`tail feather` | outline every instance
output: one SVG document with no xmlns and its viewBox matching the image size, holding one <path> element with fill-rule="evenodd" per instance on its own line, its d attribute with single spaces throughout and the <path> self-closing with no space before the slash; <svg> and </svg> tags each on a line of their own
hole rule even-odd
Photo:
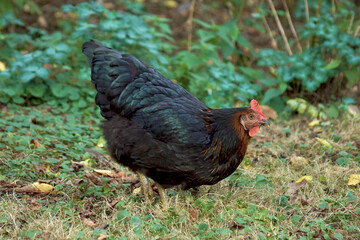
<svg viewBox="0 0 360 240">
<path fill-rule="evenodd" d="M 106 47 L 98 42 L 92 40 L 83 44 L 82 52 L 88 57 L 89 66 L 91 67 L 91 79 L 94 84 L 97 91 L 96 100 L 96 104 L 101 108 L 101 113 L 105 118 L 109 119 L 121 111 L 121 103 L 119 102 L 119 98 L 122 92 L 128 84 L 132 82 L 140 73 L 146 71 L 148 67 L 144 62 L 130 55 L 121 53 L 113 49 Z"/>
</svg>

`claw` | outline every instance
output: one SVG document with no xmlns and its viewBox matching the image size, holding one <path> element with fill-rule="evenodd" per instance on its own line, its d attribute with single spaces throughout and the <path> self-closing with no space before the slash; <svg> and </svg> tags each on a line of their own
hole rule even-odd
<svg viewBox="0 0 360 240">
<path fill-rule="evenodd" d="M 136 172 L 141 183 L 141 187 L 144 195 L 145 201 L 148 203 L 150 203 L 150 199 L 153 195 L 153 192 L 150 185 L 148 180 L 147 179 L 141 172 L 138 171 Z"/>
<path fill-rule="evenodd" d="M 160 199 L 161 200 L 163 209 L 166 210 L 168 207 L 167 201 L 167 197 L 166 193 L 164 189 L 159 183 L 155 182 L 155 184 L 157 187 L 159 193 Z"/>
<path fill-rule="evenodd" d="M 143 192 L 144 196 L 146 202 L 148 203 L 152 202 L 150 200 L 153 196 L 154 194 L 151 185 L 146 177 L 139 171 L 136 172 L 141 183 L 141 188 Z M 164 210 L 168 208 L 167 201 L 167 197 L 166 193 L 164 189 L 161 185 L 156 182 L 155 183 L 155 184 L 158 190 L 161 202 L 162 202 L 162 207 Z"/>
</svg>

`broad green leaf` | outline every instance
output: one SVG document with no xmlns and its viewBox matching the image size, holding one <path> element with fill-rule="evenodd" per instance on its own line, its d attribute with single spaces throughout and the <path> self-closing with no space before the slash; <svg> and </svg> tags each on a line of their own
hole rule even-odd
<svg viewBox="0 0 360 240">
<path fill-rule="evenodd" d="M 44 84 L 42 83 L 38 83 L 40 84 L 34 84 L 28 87 L 27 89 L 30 94 L 35 97 L 41 98 L 44 94 L 46 90 L 46 88 Z"/>
<path fill-rule="evenodd" d="M 249 48 L 251 50 L 253 50 L 251 43 L 244 37 L 243 38 L 242 34 L 239 34 L 236 40 L 236 42 L 242 46 Z"/>
<path fill-rule="evenodd" d="M 42 67 L 40 68 L 36 71 L 36 75 L 42 79 L 48 79 L 49 75 L 49 72 L 46 68 Z"/>
<path fill-rule="evenodd" d="M 4 87 L 6 88 L 2 89 L 2 92 L 6 93 L 8 96 L 15 96 L 16 94 L 16 93 L 12 87 Z"/>
<path fill-rule="evenodd" d="M 22 97 L 16 96 L 13 98 L 13 101 L 17 104 L 23 104 L 25 101 Z"/>
<path fill-rule="evenodd" d="M 199 232 L 202 233 L 206 232 L 209 228 L 207 224 L 205 223 L 200 223 L 198 226 Z"/>
<path fill-rule="evenodd" d="M 344 72 L 347 79 L 350 85 L 351 88 L 355 83 L 357 83 L 358 82 L 360 77 L 359 76 L 358 68 L 356 67 L 354 67 L 350 69 L 346 69 Z"/>
<path fill-rule="evenodd" d="M 20 77 L 20 80 L 24 83 L 29 82 L 31 80 L 35 77 L 35 73 L 33 72 L 27 72 L 23 73 Z"/>
<path fill-rule="evenodd" d="M 340 65 L 342 61 L 341 58 L 338 58 L 334 59 L 329 63 L 327 65 L 322 68 L 327 69 L 328 69 L 328 70 L 336 68 Z"/>
<path fill-rule="evenodd" d="M 328 117 L 333 118 L 337 118 L 339 116 L 339 112 L 337 108 L 333 105 L 332 105 L 327 109 L 327 113 Z"/>
<path fill-rule="evenodd" d="M 68 92 L 64 90 L 64 89 L 63 85 L 58 83 L 52 82 L 50 85 L 50 89 L 54 96 L 59 97 L 57 98 L 61 98 L 64 97 L 68 95 Z"/>
<path fill-rule="evenodd" d="M 265 92 L 264 97 L 262 101 L 262 103 L 266 103 L 270 101 L 273 98 L 281 95 L 282 93 L 279 89 L 271 88 L 269 89 Z"/>
<path fill-rule="evenodd" d="M 130 216 L 130 212 L 129 212 L 126 210 L 120 210 L 117 215 L 117 218 L 120 220 L 126 219 L 125 218 Z"/>
<path fill-rule="evenodd" d="M 142 225 L 143 224 L 142 219 L 138 216 L 135 216 L 131 217 L 130 221 L 130 225 L 134 227 L 137 227 Z"/>
</svg>

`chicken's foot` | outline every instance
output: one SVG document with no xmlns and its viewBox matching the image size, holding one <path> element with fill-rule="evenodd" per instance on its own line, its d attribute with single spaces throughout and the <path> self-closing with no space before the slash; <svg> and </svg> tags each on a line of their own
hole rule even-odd
<svg viewBox="0 0 360 240">
<path fill-rule="evenodd" d="M 162 202 L 162 205 L 163 209 L 167 209 L 168 205 L 167 204 L 167 197 L 166 193 L 164 189 L 159 183 L 155 182 L 156 187 L 157 187 L 161 202 Z"/>
<path fill-rule="evenodd" d="M 145 175 L 144 175 L 139 171 L 137 171 L 136 174 L 137 174 L 139 179 L 141 183 L 141 186 L 145 199 L 146 202 L 150 203 L 150 198 L 152 198 L 153 194 L 153 192 L 150 184 L 148 180 Z"/>
</svg>

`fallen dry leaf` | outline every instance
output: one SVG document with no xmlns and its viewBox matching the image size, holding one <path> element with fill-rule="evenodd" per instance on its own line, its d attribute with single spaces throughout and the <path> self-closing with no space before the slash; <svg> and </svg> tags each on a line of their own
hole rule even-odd
<svg viewBox="0 0 360 240">
<path fill-rule="evenodd" d="M 92 159 L 88 159 L 78 162 L 74 162 L 72 163 L 77 164 L 87 168 L 92 166 L 93 164 L 91 160 Z"/>
<path fill-rule="evenodd" d="M 95 221 L 90 220 L 92 219 L 87 218 L 83 218 L 82 221 L 84 224 L 88 226 L 93 228 L 97 226 L 94 222 Z"/>
<path fill-rule="evenodd" d="M 101 233 L 97 239 L 98 240 L 107 240 L 105 239 L 109 236 Z"/>
<path fill-rule="evenodd" d="M 135 195 L 139 195 L 141 192 L 141 187 L 137 187 L 139 188 L 135 188 L 133 191 L 134 196 Z"/>
<path fill-rule="evenodd" d="M 43 16 L 39 16 L 38 19 L 38 23 L 43 27 L 47 27 L 48 24 L 46 18 Z"/>
<path fill-rule="evenodd" d="M 178 4 L 175 0 L 166 0 L 164 3 L 165 6 L 171 8 L 175 8 L 179 5 Z"/>
<path fill-rule="evenodd" d="M 312 181 L 313 177 L 311 176 L 304 176 L 300 178 L 295 182 L 298 183 L 299 183 L 303 181 L 304 180 L 308 182 Z"/>
<path fill-rule="evenodd" d="M 43 183 L 36 182 L 32 184 L 35 188 L 36 188 L 42 193 L 48 193 L 53 192 L 54 188 L 52 185 Z"/>
<path fill-rule="evenodd" d="M 231 229 L 241 230 L 245 228 L 244 226 L 234 221 L 230 224 L 229 229 L 233 230 Z"/>
<path fill-rule="evenodd" d="M 6 69 L 6 65 L 2 62 L 0 60 L 0 72 L 3 71 L 7 70 Z"/>
<path fill-rule="evenodd" d="M 93 169 L 94 173 L 101 175 L 107 176 L 110 177 L 114 177 L 116 175 L 115 171 L 111 170 L 110 170 L 94 169 L 94 171 Z"/>
<path fill-rule="evenodd" d="M 305 206 L 309 205 L 309 202 L 303 199 L 300 200 L 302 206 Z"/>
<path fill-rule="evenodd" d="M 30 144 L 37 146 L 35 147 L 37 148 L 42 147 L 42 144 L 36 140 L 35 139 L 31 139 Z"/>
<path fill-rule="evenodd" d="M 348 107 L 348 109 L 349 113 L 355 116 L 358 115 L 360 115 L 360 110 L 358 106 L 356 105 L 349 104 Z"/>
<path fill-rule="evenodd" d="M 249 164 L 248 165 L 244 165 L 243 169 L 245 170 L 249 170 L 248 171 L 253 169 L 253 166 Z"/>
<path fill-rule="evenodd" d="M 96 185 L 102 184 L 100 183 L 102 182 L 100 177 L 99 177 L 94 174 L 90 173 L 87 173 L 85 174 L 86 178 L 87 178 L 93 183 Z"/>
<path fill-rule="evenodd" d="M 348 185 L 350 186 L 354 186 L 360 183 L 360 174 L 351 174 L 348 181 Z"/>
<path fill-rule="evenodd" d="M 197 208 L 189 208 L 190 219 L 192 222 L 196 222 L 198 218 L 198 216 L 200 212 L 201 211 Z"/>
<path fill-rule="evenodd" d="M 301 167 L 306 165 L 310 162 L 307 159 L 301 156 L 294 156 L 294 155 L 290 157 L 290 161 L 293 166 L 297 167 Z"/>
<path fill-rule="evenodd" d="M 262 112 L 268 119 L 272 119 L 274 120 L 278 118 L 278 115 L 276 111 L 272 108 L 266 105 L 260 105 L 260 108 Z"/>
<path fill-rule="evenodd" d="M 43 164 L 37 165 L 35 164 L 33 165 L 36 170 L 41 173 L 45 174 L 46 172 L 46 166 Z"/>
<path fill-rule="evenodd" d="M 321 121 L 319 120 L 314 120 L 312 121 L 307 125 L 311 127 L 319 125 Z"/>
<path fill-rule="evenodd" d="M 37 193 L 42 193 L 46 194 L 52 192 L 50 193 L 55 193 L 54 187 L 52 185 L 43 183 L 36 182 L 31 184 L 30 184 L 21 188 L 15 188 L 14 191 L 17 192 Z"/>
<path fill-rule="evenodd" d="M 15 183 L 11 183 L 9 182 L 4 180 L 0 180 L 0 186 L 1 186 L 5 188 L 12 188 L 17 186 L 17 184 Z"/>
<path fill-rule="evenodd" d="M 119 171 L 121 172 L 117 172 L 116 175 L 117 177 L 122 178 L 127 177 L 127 175 L 126 171 Z"/>
<path fill-rule="evenodd" d="M 329 148 L 332 148 L 332 146 L 327 140 L 317 137 L 316 138 L 317 142 L 318 141 L 323 145 Z"/>
<path fill-rule="evenodd" d="M 104 147 L 106 143 L 105 139 L 101 136 L 98 141 L 98 142 L 96 146 L 102 148 Z"/>
</svg>

